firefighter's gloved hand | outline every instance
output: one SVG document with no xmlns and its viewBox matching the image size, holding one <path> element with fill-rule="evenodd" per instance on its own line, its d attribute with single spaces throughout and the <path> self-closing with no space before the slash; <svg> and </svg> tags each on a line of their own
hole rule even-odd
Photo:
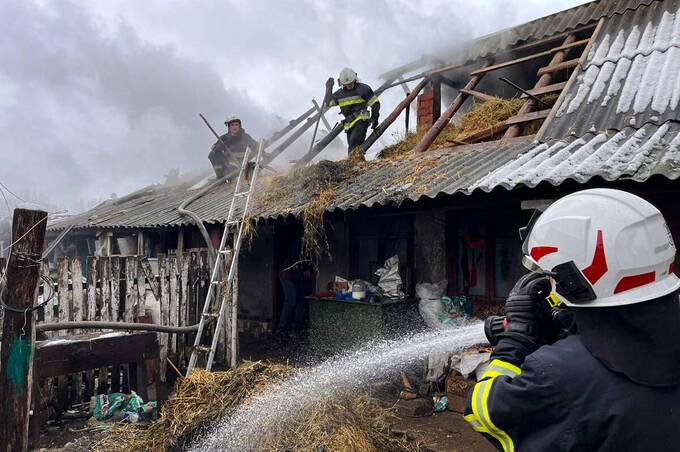
<svg viewBox="0 0 680 452">
<path fill-rule="evenodd" d="M 372 120 L 372 124 L 371 126 L 374 131 L 377 127 L 378 127 L 379 123 L 377 118 L 375 118 Z"/>
<path fill-rule="evenodd" d="M 333 77 L 329 77 L 326 82 L 325 85 L 327 90 L 328 90 L 332 89 L 334 85 L 334 81 Z"/>
<path fill-rule="evenodd" d="M 552 342 L 555 330 L 549 306 L 545 299 L 550 293 L 551 285 L 548 277 L 533 272 L 520 278 L 511 292 L 506 302 L 505 307 L 507 322 L 506 332 L 520 334 L 530 339 L 539 345 Z"/>
</svg>

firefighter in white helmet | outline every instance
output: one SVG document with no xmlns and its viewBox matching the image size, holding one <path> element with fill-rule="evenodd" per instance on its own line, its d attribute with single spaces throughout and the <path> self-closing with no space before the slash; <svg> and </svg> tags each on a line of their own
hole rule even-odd
<svg viewBox="0 0 680 452">
<path fill-rule="evenodd" d="M 339 106 L 344 118 L 344 129 L 347 135 L 348 148 L 350 152 L 365 141 L 366 136 L 369 125 L 374 129 L 378 126 L 380 102 L 370 86 L 358 81 L 356 72 L 350 68 L 346 67 L 341 70 L 338 78 L 338 82 L 341 88 L 332 93 L 334 82 L 332 77 L 326 81 L 326 106 Z"/>
<path fill-rule="evenodd" d="M 676 248 L 663 216 L 652 204 L 630 193 L 609 189 L 589 189 L 565 196 L 550 206 L 527 227 L 523 250 L 525 264 L 532 272 L 520 279 L 506 301 L 506 316 L 487 319 L 485 330 L 491 343 L 496 345 L 491 361 L 470 395 L 465 417 L 475 430 L 488 437 L 500 451 L 679 451 L 680 447 L 680 307 L 678 299 L 680 281 L 674 272 Z"/>
</svg>

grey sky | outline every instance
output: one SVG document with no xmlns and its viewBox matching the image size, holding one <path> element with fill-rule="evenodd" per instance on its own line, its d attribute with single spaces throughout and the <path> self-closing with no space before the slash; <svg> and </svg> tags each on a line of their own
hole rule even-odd
<svg viewBox="0 0 680 452">
<path fill-rule="evenodd" d="M 210 167 L 206 157 L 212 138 L 196 115 L 202 111 L 219 126 L 226 115 L 235 111 L 243 117 L 246 129 L 258 138 L 308 108 L 313 97 L 322 97 L 324 80 L 345 65 L 353 66 L 365 82 L 374 83 L 381 72 L 415 58 L 435 47 L 447 46 L 582 3 L 578 0 L 429 0 L 387 0 L 328 2 L 305 0 L 238 1 L 116 0 L 103 2 L 32 0 L 4 0 L 0 5 L 3 26 L 0 44 L 0 181 L 27 199 L 41 193 L 43 199 L 72 210 L 80 208 L 80 201 L 105 198 L 114 191 L 120 195 L 150 183 L 159 182 L 172 167 L 183 171 Z M 399 94 L 383 98 L 384 110 L 391 109 Z"/>
</svg>

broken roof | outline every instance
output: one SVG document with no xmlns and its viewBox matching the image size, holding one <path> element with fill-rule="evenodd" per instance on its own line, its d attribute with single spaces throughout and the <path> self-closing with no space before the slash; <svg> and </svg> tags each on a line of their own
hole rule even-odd
<svg viewBox="0 0 680 452">
<path fill-rule="evenodd" d="M 643 182 L 655 174 L 674 180 L 680 177 L 680 123 L 677 116 L 680 90 L 676 75 L 680 66 L 680 0 L 646 2 L 629 0 L 618 2 L 604 1 L 583 5 L 591 12 L 605 4 L 622 9 L 622 14 L 608 15 L 583 68 L 579 67 L 571 85 L 563 93 L 556 105 L 556 114 L 548 124 L 540 142 L 528 137 L 440 149 L 399 159 L 368 162 L 352 179 L 339 184 L 329 210 L 344 210 L 381 205 L 396 205 L 407 199 L 413 201 L 458 193 L 470 194 L 476 190 L 489 191 L 499 187 L 512 189 L 520 185 L 534 187 L 544 181 L 557 186 L 568 179 L 583 183 L 597 176 L 607 181 L 625 178 Z M 190 219 L 179 215 L 176 208 L 199 189 L 186 184 L 175 187 L 153 186 L 115 201 L 108 201 L 87 212 L 50 224 L 49 230 L 59 230 L 71 225 L 76 228 L 101 228 L 179 226 L 192 223 Z M 233 186 L 223 184 L 211 190 L 187 207 L 209 223 L 225 221 L 232 197 Z M 290 190 L 287 195 L 265 206 L 256 203 L 251 215 L 261 218 L 274 218 L 299 214 L 314 195 L 300 190 Z M 258 189 L 261 194 L 268 189 L 264 179 Z"/>
</svg>

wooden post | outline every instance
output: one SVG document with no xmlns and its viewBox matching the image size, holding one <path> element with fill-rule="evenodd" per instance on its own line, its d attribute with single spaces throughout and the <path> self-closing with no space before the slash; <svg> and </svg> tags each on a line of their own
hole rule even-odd
<svg viewBox="0 0 680 452">
<path fill-rule="evenodd" d="M 534 89 L 541 88 L 551 84 L 553 76 L 552 72 L 546 73 L 541 73 L 539 70 L 539 79 L 534 86 Z M 562 63 L 566 57 L 569 50 L 569 48 L 555 52 L 548 66 L 549 67 Z M 517 113 L 517 116 L 525 114 L 535 110 L 536 103 L 533 99 L 529 98 L 522 106 Z M 516 124 L 508 128 L 505 133 L 503 138 L 513 138 L 519 136 L 522 131 L 522 124 Z M 563 43 L 563 46 L 573 43 L 576 39 L 574 34 L 569 34 Z"/>
<path fill-rule="evenodd" d="M 444 113 L 436 121 L 416 146 L 413 151 L 415 153 L 423 152 L 427 150 L 456 113 L 462 106 L 468 97 L 464 92 L 460 92 Z M 481 79 L 483 74 L 471 76 L 471 78 L 463 89 L 469 90 L 474 89 Z"/>
<path fill-rule="evenodd" d="M 5 295 L 2 300 L 6 305 L 3 323 L 3 335 L 0 344 L 0 451 L 28 451 L 29 410 L 31 394 L 33 388 L 32 375 L 32 365 L 35 338 L 34 321 L 31 309 L 37 296 L 37 289 L 40 270 L 40 259 L 44 244 L 47 213 L 42 211 L 14 209 L 12 237 L 15 242 L 12 246 L 7 269 Z"/>
</svg>

